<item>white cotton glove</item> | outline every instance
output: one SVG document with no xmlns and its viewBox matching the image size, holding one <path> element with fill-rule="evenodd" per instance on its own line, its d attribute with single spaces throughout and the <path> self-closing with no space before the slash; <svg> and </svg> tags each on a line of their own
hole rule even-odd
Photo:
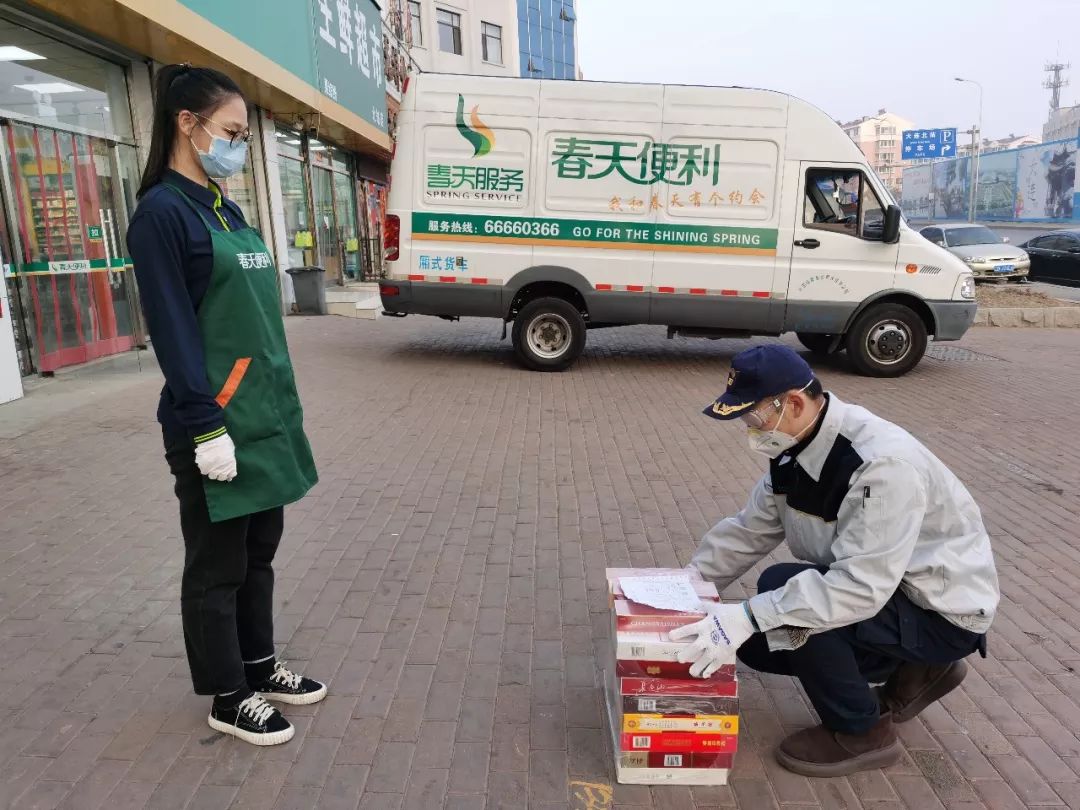
<svg viewBox="0 0 1080 810">
<path fill-rule="evenodd" d="M 721 666 L 735 663 L 737 649 L 756 632 L 743 603 L 729 604 L 710 603 L 705 605 L 709 615 L 699 622 L 674 629 L 670 633 L 670 638 L 675 641 L 697 638 L 679 653 L 678 660 L 682 663 L 693 663 L 690 669 L 691 676 L 701 678 L 711 677 Z"/>
<path fill-rule="evenodd" d="M 237 466 L 235 446 L 230 436 L 227 433 L 219 437 L 195 446 L 195 461 L 201 473 L 212 480 L 223 482 L 229 482 L 237 477 Z"/>
</svg>

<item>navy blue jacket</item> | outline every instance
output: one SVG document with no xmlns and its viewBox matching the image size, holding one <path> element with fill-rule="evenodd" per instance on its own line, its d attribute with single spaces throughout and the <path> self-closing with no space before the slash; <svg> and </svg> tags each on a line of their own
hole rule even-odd
<svg viewBox="0 0 1080 810">
<path fill-rule="evenodd" d="M 175 192 L 159 183 L 143 195 L 129 225 L 127 243 L 155 353 L 166 380 L 157 412 L 166 440 L 195 439 L 225 426 L 223 415 L 208 382 L 197 312 L 210 283 L 212 264 L 212 242 L 205 223 Z M 223 198 L 216 184 L 207 188 L 169 169 L 164 180 L 185 192 L 215 231 L 225 230 L 222 220 L 233 230 L 247 226 L 240 210 L 233 202 Z"/>
</svg>

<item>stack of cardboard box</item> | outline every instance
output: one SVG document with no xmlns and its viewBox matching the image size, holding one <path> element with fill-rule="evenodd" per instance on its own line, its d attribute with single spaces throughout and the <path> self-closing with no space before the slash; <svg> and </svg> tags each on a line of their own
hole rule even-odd
<svg viewBox="0 0 1080 810">
<path fill-rule="evenodd" d="M 702 601 L 720 601 L 715 586 L 686 571 L 666 569 L 607 569 L 611 606 L 613 653 L 604 682 L 614 745 L 617 781 L 624 784 L 726 785 L 738 740 L 738 686 L 734 665 L 725 666 L 708 679 L 692 678 L 689 664 L 678 663 L 678 655 L 688 642 L 673 642 L 668 635 L 673 628 L 703 620 L 705 613 L 662 610 L 627 600 L 620 581 L 625 577 L 690 576 L 693 589 Z"/>
</svg>

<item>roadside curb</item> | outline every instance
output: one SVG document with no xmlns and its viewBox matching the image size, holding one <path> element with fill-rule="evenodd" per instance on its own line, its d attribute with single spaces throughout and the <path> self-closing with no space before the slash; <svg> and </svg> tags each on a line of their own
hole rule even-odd
<svg viewBox="0 0 1080 810">
<path fill-rule="evenodd" d="M 981 308 L 977 310 L 973 326 L 1039 328 L 1080 328 L 1080 306 L 1071 306 L 1067 307 L 1001 307 Z"/>
</svg>

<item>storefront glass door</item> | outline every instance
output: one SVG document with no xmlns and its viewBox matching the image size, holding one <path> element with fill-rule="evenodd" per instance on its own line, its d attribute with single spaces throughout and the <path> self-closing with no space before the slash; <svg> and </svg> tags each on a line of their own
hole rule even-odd
<svg viewBox="0 0 1080 810">
<path fill-rule="evenodd" d="M 289 248 L 288 264 L 286 268 L 308 266 L 313 264 L 314 241 L 309 220 L 309 205 L 305 166 L 301 160 L 282 156 L 279 162 L 279 172 L 282 191 L 285 224 Z"/>
<path fill-rule="evenodd" d="M 2 128 L 9 177 L 4 178 L 13 199 L 21 255 L 12 263 L 24 307 L 31 311 L 34 331 L 31 336 L 37 370 L 44 373 L 128 349 L 135 344 L 127 266 L 123 257 L 116 206 L 121 197 L 114 186 L 115 145 L 106 140 L 27 124 L 9 123 Z"/>
<path fill-rule="evenodd" d="M 342 284 L 341 245 L 338 238 L 337 221 L 334 206 L 333 176 L 331 171 L 313 166 L 311 171 L 312 181 L 312 194 L 315 217 L 316 235 L 320 266 L 325 270 L 324 277 L 326 284 Z"/>
<path fill-rule="evenodd" d="M 337 230 L 338 240 L 342 247 L 343 271 L 346 281 L 356 281 L 360 279 L 359 246 L 357 231 L 357 211 L 352 178 L 347 174 L 336 171 L 333 175 L 334 195 L 338 226 Z"/>
</svg>

